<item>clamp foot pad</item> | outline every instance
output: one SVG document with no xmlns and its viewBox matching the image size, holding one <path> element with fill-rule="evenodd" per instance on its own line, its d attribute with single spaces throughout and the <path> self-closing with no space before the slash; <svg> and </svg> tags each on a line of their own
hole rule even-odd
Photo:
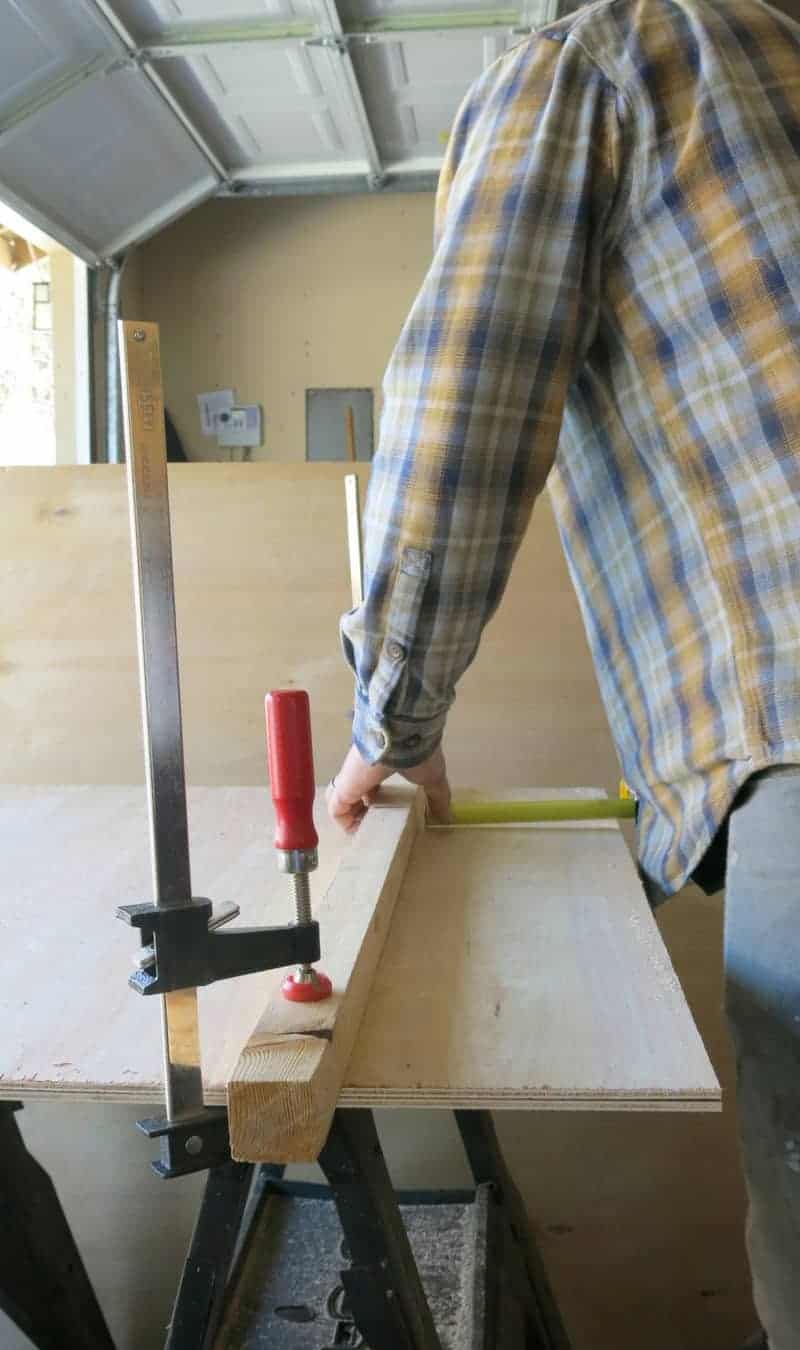
<svg viewBox="0 0 800 1350">
<path fill-rule="evenodd" d="M 329 997 L 332 992 L 332 983 L 328 976 L 318 970 L 311 970 L 312 978 L 308 980 L 298 979 L 295 973 L 289 974 L 282 983 L 281 988 L 282 995 L 287 1001 L 302 1002 L 312 1002 L 321 1001 Z"/>
</svg>

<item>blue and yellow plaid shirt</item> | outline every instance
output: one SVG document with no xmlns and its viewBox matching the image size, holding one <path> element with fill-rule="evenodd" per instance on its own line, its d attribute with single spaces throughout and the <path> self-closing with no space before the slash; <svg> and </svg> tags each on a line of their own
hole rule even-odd
<svg viewBox="0 0 800 1350">
<path fill-rule="evenodd" d="M 458 679 L 476 653 L 482 629 L 498 604 L 537 495 L 547 480 L 625 777 L 640 799 L 640 852 L 644 873 L 667 894 L 679 888 L 701 860 L 743 782 L 764 766 L 800 761 L 800 27 L 756 0 L 600 0 L 524 42 L 484 73 L 460 110 L 440 182 L 433 262 L 386 373 L 384 414 L 366 510 L 366 602 L 342 620 L 343 645 L 357 677 L 354 741 L 366 759 L 404 767 L 423 760 L 438 744 Z"/>
</svg>

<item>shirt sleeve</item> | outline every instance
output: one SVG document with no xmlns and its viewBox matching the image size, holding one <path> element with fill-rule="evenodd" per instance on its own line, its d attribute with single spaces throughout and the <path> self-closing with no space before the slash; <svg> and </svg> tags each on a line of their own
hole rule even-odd
<svg viewBox="0 0 800 1350">
<path fill-rule="evenodd" d="M 343 651 L 356 676 L 353 740 L 366 761 L 406 768 L 422 761 L 438 746 L 457 681 L 475 656 L 481 633 L 502 595 L 533 506 L 554 460 L 567 390 L 595 331 L 604 234 L 614 196 L 619 134 L 615 88 L 577 44 L 540 37 L 523 44 L 489 69 L 469 94 L 457 117 L 440 180 L 433 262 L 399 339 L 385 377 L 382 423 L 365 510 L 365 602 L 342 618 Z"/>
</svg>

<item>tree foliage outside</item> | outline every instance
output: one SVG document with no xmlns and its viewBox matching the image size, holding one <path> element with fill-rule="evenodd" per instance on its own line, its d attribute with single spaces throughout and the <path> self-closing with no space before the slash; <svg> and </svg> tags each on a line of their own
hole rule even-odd
<svg viewBox="0 0 800 1350">
<path fill-rule="evenodd" d="M 49 259 L 43 258 L 36 263 L 18 270 L 0 269 L 0 465 L 53 464 L 55 459 L 54 378 L 52 332 L 43 323 L 49 324 L 49 307 L 34 303 L 36 283 L 49 283 Z"/>
</svg>

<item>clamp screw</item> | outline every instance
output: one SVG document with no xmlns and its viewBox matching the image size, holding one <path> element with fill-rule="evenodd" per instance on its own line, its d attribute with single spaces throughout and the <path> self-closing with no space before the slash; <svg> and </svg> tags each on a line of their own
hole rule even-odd
<svg viewBox="0 0 800 1350">
<path fill-rule="evenodd" d="M 144 331 L 141 329 L 135 329 L 132 334 L 133 339 L 138 342 L 144 341 L 146 336 Z"/>
</svg>

